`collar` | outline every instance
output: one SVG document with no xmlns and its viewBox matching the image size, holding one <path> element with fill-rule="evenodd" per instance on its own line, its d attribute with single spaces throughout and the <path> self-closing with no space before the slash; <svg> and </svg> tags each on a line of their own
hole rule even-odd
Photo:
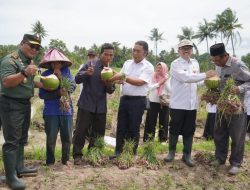
<svg viewBox="0 0 250 190">
<path fill-rule="evenodd" d="M 19 48 L 18 53 L 20 58 L 23 63 L 28 64 L 30 63 L 31 59 L 29 59 L 24 55 L 20 49 Z"/>
<path fill-rule="evenodd" d="M 181 57 L 179 57 L 180 61 L 188 63 L 191 63 L 191 58 L 189 58 L 189 60 L 184 59 Z"/>
<path fill-rule="evenodd" d="M 232 63 L 232 59 L 229 55 L 229 57 L 225 65 L 226 66 L 231 67 Z"/>
<path fill-rule="evenodd" d="M 133 63 L 136 64 L 144 64 L 146 60 L 145 57 L 144 59 L 137 63 L 134 61 L 134 60 L 133 58 Z"/>
</svg>

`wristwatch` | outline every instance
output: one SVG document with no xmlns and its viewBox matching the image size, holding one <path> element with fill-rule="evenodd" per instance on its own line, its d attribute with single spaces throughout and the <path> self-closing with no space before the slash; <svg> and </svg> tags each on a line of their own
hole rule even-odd
<svg viewBox="0 0 250 190">
<path fill-rule="evenodd" d="M 23 76 L 27 78 L 28 77 L 27 74 L 26 74 L 24 69 L 23 69 L 20 71 Z"/>
</svg>

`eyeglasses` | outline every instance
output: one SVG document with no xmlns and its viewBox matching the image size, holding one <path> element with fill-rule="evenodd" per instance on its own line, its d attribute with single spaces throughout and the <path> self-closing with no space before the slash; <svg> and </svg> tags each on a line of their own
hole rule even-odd
<svg viewBox="0 0 250 190">
<path fill-rule="evenodd" d="M 27 43 L 31 49 L 36 49 L 34 50 L 39 51 L 41 48 L 39 45 L 31 44 L 32 43 Z"/>
<path fill-rule="evenodd" d="M 193 47 L 191 46 L 184 46 L 179 49 L 186 51 L 184 50 L 192 50 Z"/>
</svg>

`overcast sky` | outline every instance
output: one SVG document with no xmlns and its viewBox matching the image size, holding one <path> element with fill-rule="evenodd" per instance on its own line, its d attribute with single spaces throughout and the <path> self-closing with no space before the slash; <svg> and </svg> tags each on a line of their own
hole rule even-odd
<svg viewBox="0 0 250 190">
<path fill-rule="evenodd" d="M 192 27 L 196 32 L 198 24 L 205 18 L 209 21 L 213 20 L 215 16 L 229 7 L 234 11 L 239 19 L 239 23 L 243 24 L 243 29 L 239 30 L 242 38 L 242 44 L 236 46 L 236 54 L 240 56 L 250 52 L 250 0 L 180 0 L 176 1 L 166 0 L 73 0 L 45 0 L 39 1 L 33 0 L 0 0 L 0 44 L 18 44 L 22 38 L 23 34 L 31 32 L 31 25 L 38 20 L 43 24 L 49 35 L 42 43 L 45 47 L 51 39 L 59 39 L 65 42 L 68 47 L 72 52 L 74 45 L 82 46 L 89 48 L 94 43 L 100 45 L 105 42 L 111 42 L 116 41 L 128 47 L 132 47 L 135 41 L 140 40 L 147 40 L 152 50 L 154 44 L 148 40 L 151 28 L 158 28 L 160 32 L 164 32 L 163 37 L 166 39 L 158 45 L 160 50 L 164 49 L 169 51 L 171 47 L 175 48 L 178 42 L 177 35 L 182 33 L 180 28 L 184 26 Z M 204 42 L 198 45 L 200 52 L 206 52 L 206 43 Z M 230 43 L 227 46 L 228 53 L 232 53 Z M 215 41 L 210 41 L 208 45 L 212 45 Z"/>
</svg>

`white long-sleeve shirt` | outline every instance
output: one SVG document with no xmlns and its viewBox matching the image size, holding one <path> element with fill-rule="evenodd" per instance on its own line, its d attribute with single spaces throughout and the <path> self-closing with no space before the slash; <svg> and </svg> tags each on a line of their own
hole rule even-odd
<svg viewBox="0 0 250 190">
<path fill-rule="evenodd" d="M 160 103 L 160 99 L 157 93 L 158 93 L 158 92 L 157 88 L 159 87 L 159 83 L 153 83 L 152 79 L 149 85 L 149 97 L 148 95 L 150 102 L 153 102 Z M 171 89 L 170 82 L 170 78 L 164 83 L 164 87 L 161 94 L 163 94 L 170 95 Z"/>
<path fill-rule="evenodd" d="M 148 85 L 150 81 L 151 77 L 152 79 L 154 69 L 152 64 L 148 61 L 145 59 L 144 59 L 139 63 L 135 63 L 134 60 L 129 60 L 125 62 L 120 72 L 125 74 L 125 76 L 128 76 L 135 77 L 142 80 L 146 82 L 146 83 L 140 86 L 136 86 L 125 82 L 122 86 L 122 95 L 135 96 L 147 96 L 148 89 Z"/>
<path fill-rule="evenodd" d="M 200 69 L 197 60 L 193 59 L 191 59 L 188 61 L 184 60 L 183 58 L 179 57 L 178 59 L 174 60 L 171 64 L 170 70 L 171 80 L 171 89 L 170 108 L 177 109 L 191 110 L 195 110 L 198 108 L 198 104 L 197 83 L 205 79 L 206 78 L 206 74 L 204 73 L 200 73 Z"/>
</svg>

